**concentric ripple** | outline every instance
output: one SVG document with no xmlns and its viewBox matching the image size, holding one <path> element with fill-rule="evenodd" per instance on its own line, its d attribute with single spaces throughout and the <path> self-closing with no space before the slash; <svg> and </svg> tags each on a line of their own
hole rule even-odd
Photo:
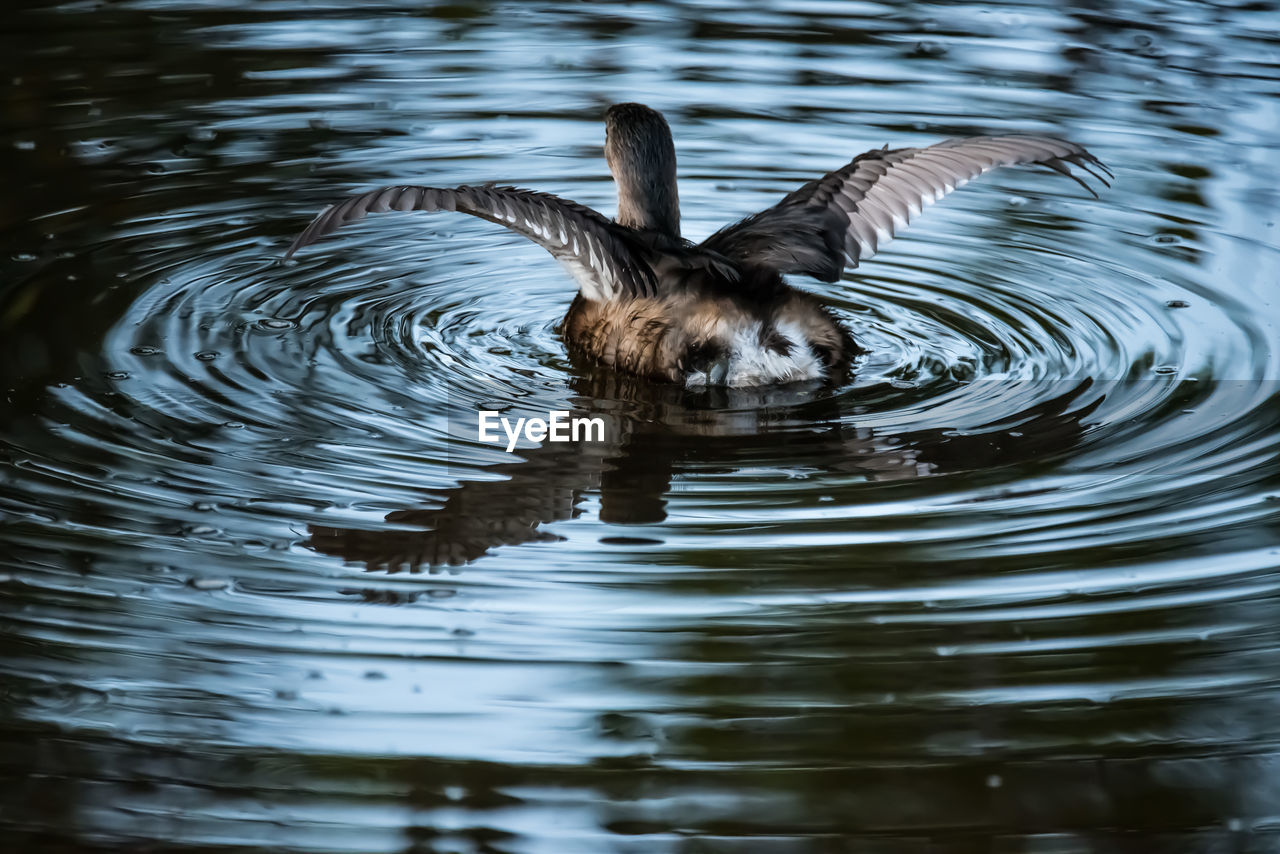
<svg viewBox="0 0 1280 854">
<path fill-rule="evenodd" d="M 20 206 L 0 206 L 0 367 L 7 398 L 0 423 L 0 828 L 18 847 L 337 851 L 1107 851 L 1157 839 L 1170 851 L 1270 850 L 1280 802 L 1276 604 L 1280 599 L 1280 355 L 1277 351 L 1274 8 L 1145 7 L 1126 17 L 1046 3 L 905 7 L 787 3 L 756 9 L 697 4 L 604 7 L 234 4 L 139 0 L 101 9 L 73 6 L 20 12 L 9 52 L 25 65 L 5 76 L 0 142 Z M 1057 175 L 1011 170 L 965 188 L 841 283 L 795 282 L 826 300 L 868 351 L 841 385 L 682 392 L 571 364 L 558 331 L 573 285 L 541 251 L 487 223 L 451 215 L 377 215 L 282 262 L 288 241 L 324 203 L 382 183 L 519 182 L 610 211 L 612 189 L 600 154 L 602 104 L 634 98 L 666 110 L 676 132 L 686 235 L 697 240 L 867 148 L 983 132 L 1053 133 L 1081 141 L 1117 172 L 1099 200 Z M 502 448 L 477 437 L 479 410 L 522 416 L 564 410 L 605 422 L 604 441 Z"/>
</svg>

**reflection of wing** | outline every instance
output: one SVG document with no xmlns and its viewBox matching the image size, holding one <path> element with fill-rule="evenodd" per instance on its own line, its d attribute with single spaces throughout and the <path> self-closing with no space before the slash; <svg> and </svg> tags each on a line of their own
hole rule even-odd
<svg viewBox="0 0 1280 854">
<path fill-rule="evenodd" d="M 840 169 L 807 184 L 785 197 L 779 204 L 729 226 L 708 238 L 703 245 L 731 258 L 764 264 L 786 273 L 804 273 L 825 281 L 837 281 L 846 263 L 853 266 L 872 255 L 926 207 L 976 177 L 996 167 L 1023 164 L 1043 165 L 1068 176 L 1093 193 L 1092 188 L 1069 168 L 1074 165 L 1105 184 L 1111 173 L 1091 154 L 1078 144 L 1048 137 L 1001 136 L 949 140 L 924 148 L 867 151 Z"/>
<path fill-rule="evenodd" d="M 349 529 L 312 525 L 310 545 L 318 551 L 366 564 L 368 569 L 396 572 L 404 568 L 412 570 L 422 566 L 462 565 L 479 558 L 498 546 L 557 540 L 556 536 L 538 529 L 540 523 L 572 518 L 577 495 L 555 489 L 550 496 L 537 494 L 547 490 L 531 490 L 529 484 L 506 490 L 501 496 L 486 495 L 493 482 L 465 483 L 439 510 L 419 509 L 396 511 L 386 517 L 395 527 L 377 530 Z"/>
<path fill-rule="evenodd" d="M 395 571 L 423 566 L 460 565 L 473 561 L 498 546 L 557 540 L 556 536 L 540 530 L 539 525 L 574 517 L 581 492 L 598 481 L 601 462 L 596 454 L 589 461 L 572 445 L 550 444 L 521 453 L 525 459 L 495 468 L 495 473 L 510 475 L 509 479 L 465 482 L 452 491 L 439 509 L 410 509 L 393 512 L 386 517 L 393 527 L 377 530 L 346 529 L 312 526 L 310 545 L 319 551 L 366 564 L 368 568 Z"/>
<path fill-rule="evenodd" d="M 284 258 L 346 224 L 360 219 L 370 212 L 399 211 L 455 211 L 476 216 L 509 228 L 543 247 L 567 268 L 588 299 L 606 300 L 618 295 L 653 295 L 656 291 L 655 276 L 647 263 L 634 251 L 624 229 L 589 208 L 553 195 L 510 187 L 478 187 L 436 188 L 417 186 L 393 186 L 354 196 L 323 210 L 293 242 Z"/>
<path fill-rule="evenodd" d="M 669 487 L 669 466 L 655 465 L 648 456 L 641 477 L 634 476 L 637 465 L 619 453 L 619 441 L 607 439 L 603 442 L 549 443 L 519 452 L 519 457 L 489 470 L 505 479 L 465 482 L 450 491 L 442 508 L 397 510 L 386 517 L 389 527 L 371 530 L 310 526 L 310 547 L 366 565 L 368 569 L 395 571 L 426 566 L 459 565 L 476 560 L 499 546 L 559 540 L 558 536 L 540 529 L 541 525 L 577 517 L 577 505 L 586 490 L 601 488 L 601 520 L 621 523 L 661 520 L 661 498 Z"/>
<path fill-rule="evenodd" d="M 1105 400 L 1108 385 L 1097 386 L 1092 379 L 1084 379 L 1073 385 L 1063 382 L 1063 391 L 1019 410 L 1013 418 L 1005 422 L 981 425 L 951 424 L 946 427 L 912 432 L 912 439 L 921 449 L 920 453 L 940 471 L 989 471 L 997 467 L 1013 464 L 1058 465 L 1063 457 L 1079 445 L 1086 429 L 1083 423 Z M 949 415 L 946 406 L 940 406 L 933 411 L 940 422 L 945 422 Z M 1036 383 L 1027 381 L 1025 386 L 1035 392 L 1042 390 Z"/>
</svg>

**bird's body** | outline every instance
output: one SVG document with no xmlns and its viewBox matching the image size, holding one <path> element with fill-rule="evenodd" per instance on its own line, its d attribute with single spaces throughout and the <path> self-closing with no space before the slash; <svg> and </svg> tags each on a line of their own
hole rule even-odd
<svg viewBox="0 0 1280 854">
<path fill-rule="evenodd" d="M 780 282 L 778 292 L 766 302 L 747 301 L 716 288 L 695 288 L 659 296 L 594 302 L 579 295 L 571 306 L 563 327 L 564 336 L 572 352 L 621 371 L 660 381 L 684 382 L 688 386 L 707 385 L 745 386 L 818 379 L 835 375 L 858 350 L 847 332 L 814 297 Z"/>
<path fill-rule="evenodd" d="M 640 104 L 617 104 L 606 113 L 606 156 L 619 191 L 618 215 L 614 220 L 559 197 L 511 187 L 391 187 L 355 196 L 321 213 L 292 244 L 286 256 L 366 212 L 392 210 L 454 210 L 497 222 L 540 244 L 567 268 L 580 287 L 562 326 L 569 351 L 612 369 L 653 380 L 698 385 L 750 386 L 841 377 L 860 350 L 844 326 L 812 295 L 788 285 L 783 274 L 805 274 L 829 282 L 873 253 L 927 205 L 992 167 L 1023 163 L 1045 165 L 1083 183 L 1068 167 L 1106 170 L 1080 145 L 1046 137 L 980 137 L 948 141 L 929 147 L 873 150 L 786 196 L 780 203 L 721 230 L 696 246 L 680 237 L 674 145 L 662 115 Z"/>
</svg>

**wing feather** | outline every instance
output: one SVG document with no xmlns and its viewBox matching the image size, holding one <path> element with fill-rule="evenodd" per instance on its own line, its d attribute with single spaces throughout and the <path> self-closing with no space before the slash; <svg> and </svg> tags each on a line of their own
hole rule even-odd
<svg viewBox="0 0 1280 854">
<path fill-rule="evenodd" d="M 1071 178 L 1096 197 L 1096 192 L 1072 167 L 1107 186 L 1112 173 L 1081 145 L 1056 138 L 1033 136 L 1002 136 L 947 140 L 926 148 L 880 149 L 861 154 L 844 167 L 807 184 L 785 197 L 779 204 L 723 229 L 706 240 L 703 246 L 735 260 L 772 265 L 784 273 L 804 273 L 829 282 L 838 278 L 845 264 L 853 266 L 871 256 L 931 204 L 984 173 L 998 167 L 1027 164 L 1047 167 Z"/>
<path fill-rule="evenodd" d="M 656 276 L 643 253 L 628 236 L 626 230 L 589 208 L 554 195 L 510 187 L 474 187 L 438 188 L 418 186 L 392 186 L 353 196 L 323 210 L 293 242 L 284 255 L 287 260 L 299 249 L 370 213 L 390 211 L 450 211 L 464 213 L 500 224 L 542 246 L 574 276 L 586 298 L 604 301 L 620 296 L 653 296 L 657 291 Z"/>
</svg>

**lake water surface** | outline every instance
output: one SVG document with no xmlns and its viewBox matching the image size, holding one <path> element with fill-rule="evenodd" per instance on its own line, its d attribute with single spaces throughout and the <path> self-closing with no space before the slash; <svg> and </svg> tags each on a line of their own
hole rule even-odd
<svg viewBox="0 0 1280 854">
<path fill-rule="evenodd" d="M 19 0 L 0 26 L 0 828 L 6 850 L 406 852 L 1227 852 L 1280 850 L 1280 12 L 1275 3 L 850 3 L 815 0 L 572 4 L 158 0 L 60 4 Z M 388 183 L 511 183 L 557 193 L 613 214 L 613 189 L 602 155 L 604 107 L 632 99 L 665 111 L 676 137 L 685 236 L 698 240 L 871 147 L 927 144 L 950 136 L 1021 131 L 1085 143 L 1117 176 L 1098 200 L 1052 172 L 1003 170 L 954 194 L 841 283 L 796 282 L 826 299 L 869 351 L 840 387 L 685 394 L 572 365 L 557 331 L 575 286 L 543 251 L 487 223 L 456 215 L 378 215 L 281 263 L 287 243 L 325 203 Z M 606 419 L 606 442 L 501 450 L 475 437 L 476 411 L 566 411 Z"/>
</svg>

